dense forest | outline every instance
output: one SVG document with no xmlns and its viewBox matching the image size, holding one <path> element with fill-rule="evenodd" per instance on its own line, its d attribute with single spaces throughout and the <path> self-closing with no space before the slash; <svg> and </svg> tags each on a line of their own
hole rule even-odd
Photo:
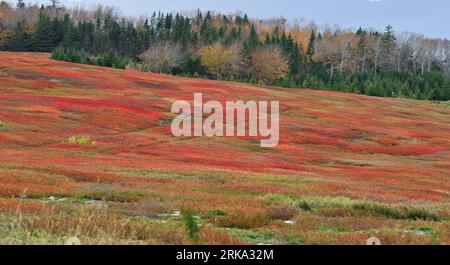
<svg viewBox="0 0 450 265">
<path fill-rule="evenodd" d="M 224 14 L 196 11 L 176 14 L 156 12 L 147 17 L 129 18 L 124 16 L 115 8 L 99 6 L 93 9 L 62 7 L 57 0 L 52 0 L 47 6 L 27 5 L 21 0 L 14 4 L 0 2 L 0 51 L 24 51 L 51 52 L 54 59 L 119 68 L 127 68 L 192 77 L 199 77 L 293 87 L 341 91 L 375 96 L 408 98 L 432 100 L 450 100 L 450 40 L 432 39 L 416 33 L 396 33 L 390 25 L 382 32 L 371 29 L 345 30 L 335 27 L 320 27 L 314 24 L 290 23 L 284 18 L 258 20 L 250 18 L 245 14 Z"/>
</svg>

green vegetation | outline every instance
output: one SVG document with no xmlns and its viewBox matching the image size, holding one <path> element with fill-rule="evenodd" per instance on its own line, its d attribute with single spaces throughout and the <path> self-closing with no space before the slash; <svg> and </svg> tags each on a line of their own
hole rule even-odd
<svg viewBox="0 0 450 265">
<path fill-rule="evenodd" d="M 208 210 L 208 215 L 211 216 L 225 216 L 229 214 L 225 211 L 221 210 L 210 210 L 209 212 Z"/>
<path fill-rule="evenodd" d="M 92 141 L 90 137 L 91 136 L 87 136 L 84 135 L 80 136 L 73 136 L 69 137 L 68 142 L 70 144 L 91 144 L 92 142 Z"/>
<path fill-rule="evenodd" d="M 182 218 L 184 225 L 187 237 L 195 244 L 199 244 L 199 238 L 200 227 L 197 222 L 194 215 L 193 211 L 189 210 L 183 210 L 182 213 Z"/>
<path fill-rule="evenodd" d="M 260 232 L 247 230 L 238 229 L 232 228 L 234 229 L 229 229 L 229 234 L 234 235 L 254 244 L 262 244 L 266 243 L 274 237 L 274 233 L 269 231 Z"/>
<path fill-rule="evenodd" d="M 359 202 L 351 205 L 351 209 L 355 210 L 359 210 L 377 215 L 380 215 L 386 217 L 395 219 L 430 220 L 436 221 L 440 220 L 440 216 L 431 211 L 424 208 L 420 208 L 401 206 L 391 206 L 380 204 L 371 203 L 363 202 Z"/>
<path fill-rule="evenodd" d="M 425 220 L 438 221 L 442 219 L 438 214 L 429 209 L 399 205 L 390 205 L 367 201 L 336 197 L 332 198 L 324 197 L 311 197 L 298 199 L 286 196 L 269 194 L 265 196 L 266 199 L 277 202 L 282 202 L 287 205 L 291 206 L 295 206 L 304 211 L 308 212 L 323 209 L 328 209 L 332 208 L 337 209 L 343 209 L 351 212 L 355 214 L 359 212 L 393 219 L 418 220 Z"/>
<path fill-rule="evenodd" d="M 143 198 L 147 197 L 145 194 L 137 192 L 127 191 L 122 191 L 114 190 L 110 189 L 112 190 L 104 190 L 94 191 L 86 193 L 83 193 L 77 196 L 78 199 L 83 200 L 96 200 L 100 201 L 119 202 L 133 202 L 138 201 Z"/>
<path fill-rule="evenodd" d="M 95 65 L 99 66 L 115 68 L 120 69 L 125 69 L 128 63 L 128 59 L 123 58 L 114 52 L 109 52 L 102 54 L 100 54 L 96 57 L 90 57 L 85 51 L 80 48 L 71 47 L 66 49 L 62 47 L 56 47 L 52 52 L 51 58 L 57 60 L 65 61 L 69 62 Z"/>
</svg>

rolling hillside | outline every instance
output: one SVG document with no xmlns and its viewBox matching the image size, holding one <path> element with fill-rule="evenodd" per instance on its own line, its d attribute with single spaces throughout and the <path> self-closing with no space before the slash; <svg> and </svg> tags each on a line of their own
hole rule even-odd
<svg viewBox="0 0 450 265">
<path fill-rule="evenodd" d="M 209 81 L 72 64 L 48 59 L 49 54 L 1 52 L 0 60 L 0 243 L 63 243 L 68 236 L 77 235 L 83 243 L 176 244 L 189 243 L 179 216 L 182 209 L 192 209 L 201 225 L 200 242 L 207 244 L 333 244 L 337 243 L 364 244 L 368 237 L 376 235 L 386 244 L 450 244 L 449 206 L 450 178 L 450 109 L 447 105 L 420 101 L 370 97 L 321 91 L 262 87 L 246 84 Z M 263 149 L 254 138 L 174 138 L 170 131 L 171 120 L 176 116 L 170 113 L 172 102 L 182 99 L 191 101 L 195 92 L 202 92 L 205 100 L 280 100 L 280 145 L 272 149 Z"/>
</svg>

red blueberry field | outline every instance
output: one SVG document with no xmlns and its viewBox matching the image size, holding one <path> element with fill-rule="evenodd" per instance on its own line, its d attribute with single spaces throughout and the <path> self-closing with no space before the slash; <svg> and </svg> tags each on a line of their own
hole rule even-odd
<svg viewBox="0 0 450 265">
<path fill-rule="evenodd" d="M 11 53 L 1 52 L 0 61 L 0 244 L 64 244 L 68 237 L 77 236 L 83 244 L 190 244 L 194 242 L 201 244 L 365 244 L 368 237 L 375 236 L 384 244 L 450 244 L 450 109 L 447 103 L 371 97 L 332 92 L 259 86 L 247 84 L 201 80 L 67 63 L 49 59 L 49 53 Z M 280 101 L 280 144 L 274 148 L 260 148 L 260 140 L 250 137 L 173 137 L 171 131 L 171 121 L 176 115 L 170 112 L 172 103 L 178 100 L 193 101 L 193 93 L 203 93 L 204 101 L 251 100 Z M 186 218 L 196 220 L 200 231 L 187 231 Z M 189 232 L 198 233 L 198 238 L 188 237 Z"/>
</svg>

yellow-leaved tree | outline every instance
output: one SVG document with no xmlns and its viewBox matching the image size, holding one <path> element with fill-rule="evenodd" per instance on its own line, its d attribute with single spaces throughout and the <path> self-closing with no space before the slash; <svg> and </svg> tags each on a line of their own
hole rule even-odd
<svg viewBox="0 0 450 265">
<path fill-rule="evenodd" d="M 251 64 L 250 71 L 253 76 L 257 77 L 260 82 L 262 81 L 267 83 L 271 85 L 273 81 L 281 79 L 285 77 L 289 72 L 289 66 L 288 61 L 277 46 L 263 46 L 263 47 L 259 47 L 252 53 L 251 58 Z"/>
<path fill-rule="evenodd" d="M 201 64 L 205 67 L 208 73 L 215 76 L 219 81 L 224 76 L 228 77 L 232 77 L 240 72 L 242 60 L 242 46 L 237 43 L 229 46 L 225 46 L 220 43 L 216 43 L 214 44 L 205 46 L 201 48 L 199 52 L 200 60 Z"/>
</svg>

